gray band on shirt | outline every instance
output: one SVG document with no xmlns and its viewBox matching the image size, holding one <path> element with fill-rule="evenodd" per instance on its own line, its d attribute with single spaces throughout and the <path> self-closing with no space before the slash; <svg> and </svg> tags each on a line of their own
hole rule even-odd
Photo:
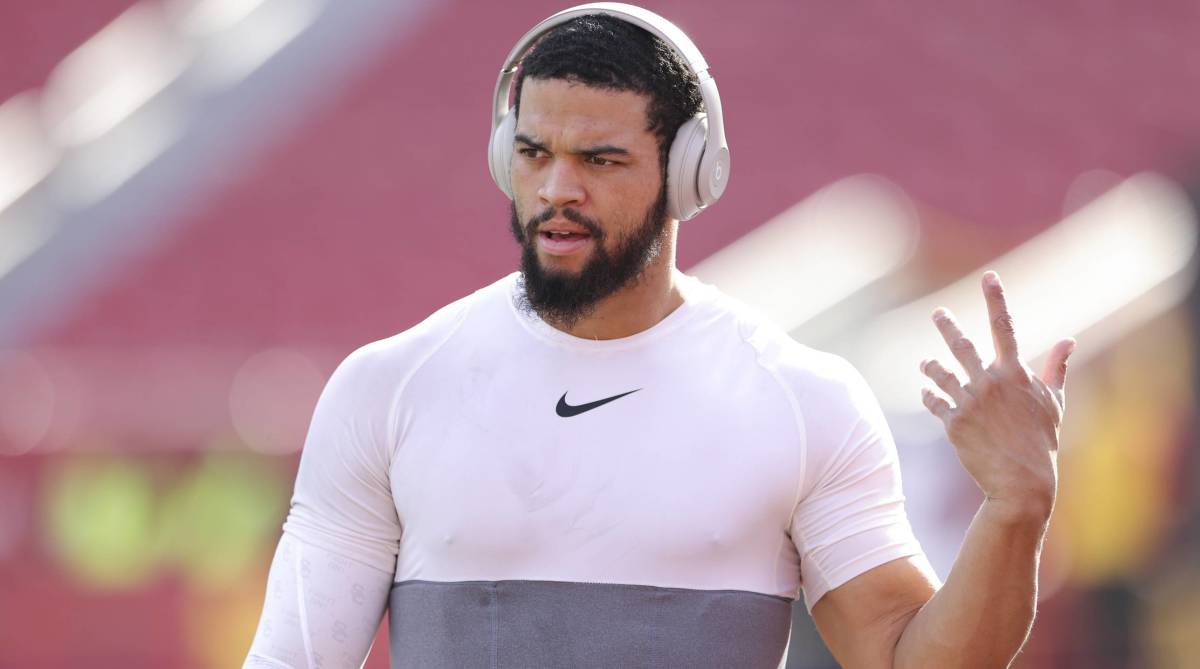
<svg viewBox="0 0 1200 669">
<path fill-rule="evenodd" d="M 694 669 L 718 668 L 777 669 L 786 648 L 791 616 L 791 601 L 785 598 L 737 590 L 697 590 L 630 585 L 538 581 L 456 582 L 407 581 L 394 584 L 390 597 L 389 621 L 392 669 L 526 669 L 534 667 L 587 669 L 619 667 L 653 669 L 683 667 Z"/>
</svg>

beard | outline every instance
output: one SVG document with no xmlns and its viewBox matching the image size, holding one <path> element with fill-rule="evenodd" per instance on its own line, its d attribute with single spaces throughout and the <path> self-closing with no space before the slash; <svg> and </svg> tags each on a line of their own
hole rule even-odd
<svg viewBox="0 0 1200 669">
<path fill-rule="evenodd" d="M 521 247 L 520 269 L 522 285 L 518 306 L 525 312 L 534 312 L 543 320 L 564 329 L 570 329 L 581 320 L 592 314 L 600 301 L 621 289 L 636 282 L 648 266 L 661 252 L 664 232 L 667 226 L 666 208 L 667 199 L 665 187 L 660 192 L 656 201 L 647 211 L 640 226 L 618 240 L 613 251 L 609 252 L 605 243 L 607 235 L 597 222 L 570 208 L 561 210 L 561 217 L 588 229 L 593 241 L 591 256 L 578 273 L 549 270 L 540 265 L 537 254 L 537 227 L 555 216 L 555 208 L 551 207 L 522 225 L 514 202 L 511 207 L 511 231 Z"/>
</svg>

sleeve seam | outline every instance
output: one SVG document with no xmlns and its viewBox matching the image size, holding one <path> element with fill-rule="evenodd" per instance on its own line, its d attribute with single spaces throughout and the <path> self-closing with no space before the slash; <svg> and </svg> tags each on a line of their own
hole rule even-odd
<svg viewBox="0 0 1200 669">
<path fill-rule="evenodd" d="M 401 380 L 392 396 L 389 407 L 388 426 L 389 450 L 387 464 L 387 472 L 390 487 L 390 476 L 391 468 L 400 440 L 400 426 L 399 428 L 401 398 L 413 378 L 445 345 L 458 331 L 467 318 L 477 297 L 477 293 L 465 298 L 466 303 L 461 310 L 456 321 L 446 334 L 425 354 L 418 361 Z"/>
<path fill-rule="evenodd" d="M 821 580 L 822 591 L 814 598 L 809 597 L 810 590 L 805 587 L 805 599 L 806 607 L 810 612 L 819 599 L 829 592 L 870 570 L 892 561 L 922 554 L 919 543 L 914 539 L 897 542 L 893 542 L 869 551 L 850 562 L 845 563 L 831 573 L 823 569 L 818 569 Z"/>
<path fill-rule="evenodd" d="M 775 381 L 787 401 L 792 413 L 797 432 L 797 436 L 800 450 L 799 469 L 795 491 L 784 531 L 789 531 L 803 492 L 808 474 L 808 444 L 806 424 L 798 400 L 793 392 L 779 375 L 777 370 L 763 362 L 760 349 L 751 340 L 761 330 L 757 330 L 748 337 L 743 337 L 743 341 L 751 348 L 755 356 L 755 362 L 762 369 Z"/>
</svg>

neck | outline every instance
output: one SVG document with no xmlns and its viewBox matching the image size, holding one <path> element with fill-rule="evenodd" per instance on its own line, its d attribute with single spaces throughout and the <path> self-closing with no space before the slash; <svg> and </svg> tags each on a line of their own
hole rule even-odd
<svg viewBox="0 0 1200 669">
<path fill-rule="evenodd" d="M 575 337 L 599 340 L 623 338 L 639 333 L 655 325 L 680 306 L 684 301 L 677 281 L 675 267 L 675 235 L 672 229 L 664 237 L 659 254 L 631 284 L 599 301 L 589 315 L 567 326 L 563 324 L 547 321 L 552 326 Z"/>
</svg>

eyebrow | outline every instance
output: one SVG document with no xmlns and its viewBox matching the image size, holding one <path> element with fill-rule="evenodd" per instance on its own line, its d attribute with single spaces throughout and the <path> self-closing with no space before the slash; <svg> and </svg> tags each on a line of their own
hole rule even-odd
<svg viewBox="0 0 1200 669">
<path fill-rule="evenodd" d="M 613 145 L 599 145 L 569 152 L 576 155 L 590 156 L 605 155 L 631 155 L 627 149 Z M 515 140 L 535 149 L 549 153 L 548 147 L 534 140 L 530 137 L 519 133 L 514 136 Z"/>
</svg>

